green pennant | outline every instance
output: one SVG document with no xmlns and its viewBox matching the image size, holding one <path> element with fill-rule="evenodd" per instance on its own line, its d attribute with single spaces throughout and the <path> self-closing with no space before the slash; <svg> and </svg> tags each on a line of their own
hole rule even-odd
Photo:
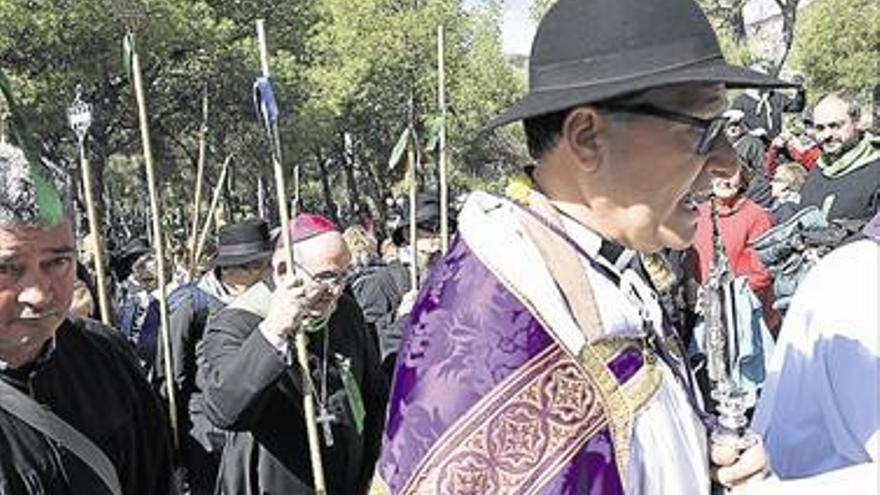
<svg viewBox="0 0 880 495">
<path fill-rule="evenodd" d="M 34 186 L 36 199 L 43 224 L 48 227 L 53 227 L 63 220 L 63 203 L 59 192 L 51 180 L 51 176 L 42 164 L 40 160 L 28 126 L 15 99 L 10 82 L 4 72 L 0 68 L 0 89 L 8 105 L 12 122 L 11 135 L 13 144 L 22 150 L 28 163 L 31 180 Z"/>
<path fill-rule="evenodd" d="M 401 134 L 397 142 L 392 151 L 388 164 L 389 170 L 393 170 L 397 165 L 399 163 L 411 140 L 412 129 L 408 126 Z"/>
<path fill-rule="evenodd" d="M 440 141 L 440 136 L 445 126 L 445 119 L 443 115 L 438 115 L 432 119 L 428 125 L 428 135 L 425 147 L 425 151 L 432 152 L 438 149 Z"/>
<path fill-rule="evenodd" d="M 128 32 L 123 38 L 122 45 L 122 65 L 123 77 L 126 79 L 130 79 L 132 71 L 132 56 L 134 49 L 134 39 L 132 33 Z"/>
<path fill-rule="evenodd" d="M 351 369 L 351 363 L 349 359 L 336 352 L 335 358 L 348 402 L 355 428 L 359 435 L 363 432 L 366 413 L 362 395 L 356 379 Z"/>
<path fill-rule="evenodd" d="M 2 92 L 9 108 L 12 122 L 10 132 L 13 144 L 22 149 L 29 161 L 33 160 L 33 151 L 35 147 L 32 142 L 30 133 L 28 131 L 26 123 L 21 117 L 20 110 L 15 99 L 10 82 L 1 68 L 0 71 L 0 92 Z"/>
</svg>

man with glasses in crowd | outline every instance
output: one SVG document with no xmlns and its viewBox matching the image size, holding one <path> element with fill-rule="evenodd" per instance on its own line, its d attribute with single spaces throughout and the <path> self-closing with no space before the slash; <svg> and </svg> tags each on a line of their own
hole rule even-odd
<svg viewBox="0 0 880 495">
<path fill-rule="evenodd" d="M 712 178 L 733 176 L 739 164 L 725 133 L 726 88 L 787 86 L 784 82 L 726 63 L 706 16 L 692 0 L 559 0 L 539 24 L 530 59 L 530 92 L 489 124 L 494 127 L 522 120 L 535 168 L 510 182 L 506 198 L 479 192 L 472 194 L 458 219 L 459 234 L 420 292 L 403 335 L 377 473 L 388 493 L 402 493 L 709 494 L 711 476 L 729 487 L 765 474 L 766 458 L 760 442 L 742 450 L 710 444 L 709 435 L 715 421 L 705 413 L 676 335 L 645 276 L 638 256 L 665 248 L 684 249 L 693 243 L 698 215 L 696 198 L 709 192 Z"/>
<path fill-rule="evenodd" d="M 343 292 L 351 256 L 339 231 L 329 219 L 313 214 L 299 214 L 291 223 L 290 233 L 296 266 L 290 271 L 279 235 L 272 261 L 272 281 L 254 285 L 208 322 L 199 377 L 205 377 L 205 400 L 208 418 L 222 429 L 231 430 L 222 456 L 218 486 L 222 494 L 312 494 L 313 483 L 302 403 L 302 390 L 313 390 L 328 494 L 366 494 L 378 453 L 387 389 L 381 370 L 375 337 L 371 334 L 354 299 Z M 294 355 L 293 336 L 302 331 L 308 335 L 309 373 L 306 385 Z"/>
</svg>

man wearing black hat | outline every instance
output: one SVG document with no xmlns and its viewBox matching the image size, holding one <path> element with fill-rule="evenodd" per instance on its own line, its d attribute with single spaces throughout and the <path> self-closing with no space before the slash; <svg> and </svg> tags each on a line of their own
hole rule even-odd
<svg viewBox="0 0 880 495">
<path fill-rule="evenodd" d="M 530 151 L 538 164 L 530 174 L 511 181 L 505 197 L 473 192 L 459 217 L 459 235 L 420 291 L 402 337 L 377 473 L 390 493 L 708 494 L 710 489 L 709 417 L 704 414 L 674 330 L 660 308 L 657 294 L 644 277 L 638 253 L 687 248 L 693 241 L 698 216 L 695 198 L 709 190 L 712 177 L 731 177 L 739 165 L 725 133 L 726 88 L 787 86 L 784 82 L 725 63 L 709 21 L 693 0 L 559 0 L 539 24 L 530 59 L 530 92 L 490 124 L 491 128 L 523 119 Z M 711 458 L 720 465 L 716 479 L 731 485 L 764 471 L 766 457 L 759 443 L 742 452 L 712 446 Z"/>
<path fill-rule="evenodd" d="M 410 270 L 415 257 L 419 279 L 423 279 L 436 259 L 441 250 L 440 231 L 441 220 L 439 199 L 435 194 L 419 193 L 416 199 L 416 215 L 417 239 L 414 245 L 409 240 L 409 221 L 411 213 L 407 203 L 399 224 L 392 232 L 392 240 L 398 248 L 398 258 L 364 276 L 359 278 L 352 283 L 352 291 L 363 311 L 366 322 L 374 326 L 377 333 L 383 368 L 390 379 L 399 347 L 401 336 L 401 323 L 409 313 L 417 291 L 411 287 Z"/>
<path fill-rule="evenodd" d="M 115 302 L 116 310 L 115 327 L 133 346 L 146 371 L 150 375 L 156 356 L 156 341 L 159 330 L 159 310 L 155 292 L 158 280 L 156 272 L 157 267 L 154 254 L 144 240 L 137 238 L 129 242 L 123 250 L 116 273 L 121 281 L 116 288 Z"/>
<path fill-rule="evenodd" d="M 269 230 L 265 220 L 251 219 L 221 228 L 218 237 L 218 246 L 213 269 L 204 274 L 198 281 L 178 287 L 168 297 L 171 349 L 180 427 L 180 458 L 184 468 L 184 477 L 190 493 L 195 495 L 213 493 L 225 433 L 212 426 L 205 414 L 201 380 L 197 375 L 197 350 L 200 346 L 208 319 L 266 275 L 272 253 Z M 157 357 L 156 372 L 159 390 L 163 390 L 164 375 L 163 358 L 161 354 Z"/>
</svg>

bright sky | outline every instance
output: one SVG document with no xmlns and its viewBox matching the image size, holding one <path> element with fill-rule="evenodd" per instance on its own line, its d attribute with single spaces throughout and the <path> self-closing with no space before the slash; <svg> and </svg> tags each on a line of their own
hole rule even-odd
<svg viewBox="0 0 880 495">
<path fill-rule="evenodd" d="M 532 39 L 535 33 L 535 22 L 529 18 L 528 9 L 531 0 L 504 0 L 504 12 L 501 25 L 502 33 L 503 47 L 506 54 L 516 54 L 529 55 Z"/>
<path fill-rule="evenodd" d="M 503 47 L 505 54 L 512 54 L 529 55 L 531 44 L 536 28 L 536 23 L 529 18 L 528 10 L 532 0 L 502 0 L 503 12 L 501 26 Z M 465 8 L 473 7 L 479 4 L 484 0 L 464 0 Z"/>
</svg>

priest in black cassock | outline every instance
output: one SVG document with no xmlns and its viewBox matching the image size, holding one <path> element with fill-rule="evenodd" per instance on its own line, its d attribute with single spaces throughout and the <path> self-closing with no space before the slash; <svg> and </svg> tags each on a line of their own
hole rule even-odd
<svg viewBox="0 0 880 495">
<path fill-rule="evenodd" d="M 85 495 L 118 493 L 124 495 L 168 495 L 173 492 L 171 437 L 162 406 L 143 375 L 135 354 L 117 332 L 95 321 L 69 315 L 75 280 L 76 264 L 73 207 L 65 187 L 53 188 L 53 181 L 20 149 L 0 142 L 0 495 Z"/>
<path fill-rule="evenodd" d="M 295 358 L 292 338 L 298 330 L 308 332 L 309 373 L 313 384 L 323 462 L 328 493 L 350 495 L 367 493 L 380 446 L 387 387 L 381 373 L 377 346 L 355 301 L 342 291 L 350 254 L 336 226 L 324 217 L 303 213 L 291 222 L 290 232 L 296 259 L 295 276 L 289 277 L 281 238 L 277 243 L 273 261 L 273 281 L 255 285 L 208 321 L 201 363 L 207 382 L 205 392 L 208 417 L 219 427 L 231 431 L 222 456 L 218 486 L 221 494 L 313 494 L 313 482 L 302 402 L 303 380 Z"/>
</svg>

